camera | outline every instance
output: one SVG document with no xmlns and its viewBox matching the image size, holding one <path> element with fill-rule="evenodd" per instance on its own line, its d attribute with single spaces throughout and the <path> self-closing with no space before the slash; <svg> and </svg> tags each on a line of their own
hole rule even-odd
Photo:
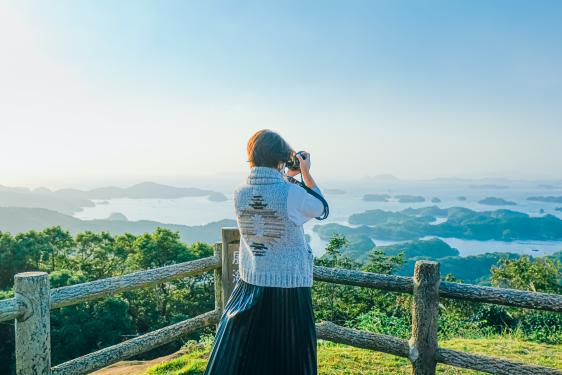
<svg viewBox="0 0 562 375">
<path fill-rule="evenodd" d="M 291 170 L 299 170 L 300 168 L 300 162 L 296 155 L 299 154 L 301 154 L 302 158 L 306 160 L 306 156 L 303 151 L 298 151 L 297 153 L 293 154 L 289 160 L 285 162 L 286 167 Z"/>
</svg>

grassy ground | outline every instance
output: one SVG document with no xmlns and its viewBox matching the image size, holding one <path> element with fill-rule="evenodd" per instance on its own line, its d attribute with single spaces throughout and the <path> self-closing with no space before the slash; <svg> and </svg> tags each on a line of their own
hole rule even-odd
<svg viewBox="0 0 562 375">
<path fill-rule="evenodd" d="M 343 375 L 362 374 L 366 375 L 385 374 L 409 374 L 409 367 L 406 359 L 320 340 L 318 344 L 318 366 L 319 374 L 326 375 Z M 441 347 L 485 355 L 498 357 L 526 363 L 554 367 L 562 369 L 562 345 L 550 345 L 533 343 L 507 337 L 498 337 L 483 339 L 456 339 L 440 342 Z M 203 374 L 210 349 L 210 341 L 202 343 L 189 343 L 186 349 L 188 353 L 171 361 L 154 366 L 147 371 L 145 375 L 196 375 Z M 461 374 L 482 374 L 474 371 L 459 369 L 450 366 L 438 365 L 438 374 L 456 375 Z"/>
</svg>

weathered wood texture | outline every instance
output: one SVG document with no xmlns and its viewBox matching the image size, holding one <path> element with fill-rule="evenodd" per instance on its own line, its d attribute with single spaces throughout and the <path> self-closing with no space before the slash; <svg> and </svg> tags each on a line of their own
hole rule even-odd
<svg viewBox="0 0 562 375">
<path fill-rule="evenodd" d="M 491 287 L 457 283 L 442 281 L 440 287 L 440 296 L 450 298 L 503 305 L 533 309 L 558 312 L 562 312 L 562 295 L 536 292 L 532 292 L 513 289 Z"/>
<path fill-rule="evenodd" d="M 414 285 L 412 309 L 412 336 L 409 341 L 410 353 L 409 357 L 412 364 L 412 374 L 417 375 L 434 375 L 436 370 L 436 361 L 435 354 L 438 346 L 437 339 L 437 331 L 439 284 L 440 280 L 439 265 L 437 262 L 429 261 L 417 261 L 415 265 L 413 280 Z"/>
<path fill-rule="evenodd" d="M 8 299 L 0 300 L 0 322 L 9 320 L 13 320 L 22 315 L 27 311 L 27 307 L 24 300 L 20 298 L 13 297 Z"/>
<path fill-rule="evenodd" d="M 148 351 L 173 341 L 185 335 L 218 322 L 220 315 L 220 311 L 214 310 L 195 317 L 134 338 L 113 346 L 106 348 L 100 350 L 53 367 L 52 372 L 53 375 L 70 375 L 87 374 L 122 360 Z"/>
<path fill-rule="evenodd" d="M 224 310 L 226 304 L 231 294 L 235 284 L 234 278 L 235 272 L 239 271 L 234 263 L 234 253 L 238 251 L 239 249 L 240 236 L 238 228 L 226 228 L 222 228 L 222 281 L 222 305 L 221 309 Z"/>
<path fill-rule="evenodd" d="M 368 272 L 318 266 L 314 266 L 314 280 L 327 282 L 331 283 L 351 285 L 379 289 L 389 291 L 407 293 L 412 293 L 413 289 L 413 282 L 411 277 L 398 276 L 381 274 Z"/>
<path fill-rule="evenodd" d="M 14 276 L 14 286 L 16 298 L 21 298 L 29 308 L 24 315 L 18 317 L 15 322 L 16 371 L 17 375 L 47 375 L 51 373 L 50 330 L 50 292 L 48 274 L 44 272 L 26 272 L 17 274 Z"/>
<path fill-rule="evenodd" d="M 562 375 L 562 371 L 557 369 L 544 367 L 509 361 L 501 359 L 441 348 L 438 348 L 436 355 L 437 361 L 444 364 L 451 365 L 456 367 L 472 369 L 493 374 L 510 375 Z"/>
<path fill-rule="evenodd" d="M 441 282 L 439 292 L 440 297 L 468 300 L 476 302 L 488 303 L 556 312 L 562 312 L 562 295 L 524 291 L 512 289 L 490 287 L 448 282 Z M 413 293 L 413 280 L 409 277 L 379 274 L 360 271 L 314 266 L 314 280 L 326 282 L 372 288 L 396 292 Z"/>
<path fill-rule="evenodd" d="M 51 293 L 51 309 L 58 308 L 115 294 L 121 292 L 181 278 L 196 276 L 220 267 L 220 259 L 214 256 L 158 268 L 140 271 L 121 276 L 98 280 L 91 282 L 53 289 Z"/>
<path fill-rule="evenodd" d="M 222 291 L 222 267 L 214 270 L 214 281 L 215 303 L 215 310 L 222 314 L 223 308 L 222 309 L 223 304 Z M 222 242 L 216 242 L 214 248 L 214 256 L 220 259 L 222 264 Z M 216 327 L 218 329 L 218 323 Z"/>
<path fill-rule="evenodd" d="M 317 338 L 352 346 L 376 351 L 391 354 L 402 357 L 408 357 L 409 353 L 408 341 L 391 336 L 364 331 L 340 326 L 328 321 L 324 321 L 316 324 Z"/>
<path fill-rule="evenodd" d="M 402 357 L 409 358 L 410 352 L 408 341 L 391 336 L 363 331 L 340 326 L 328 321 L 324 321 L 316 324 L 317 338 L 334 342 L 390 354 Z M 539 366 L 525 364 L 506 360 L 467 353 L 442 348 L 438 348 L 436 352 L 436 358 L 437 362 L 457 367 L 471 369 L 494 374 L 515 375 L 529 375 L 533 374 L 542 375 L 561 375 L 562 371 L 555 369 Z"/>
</svg>

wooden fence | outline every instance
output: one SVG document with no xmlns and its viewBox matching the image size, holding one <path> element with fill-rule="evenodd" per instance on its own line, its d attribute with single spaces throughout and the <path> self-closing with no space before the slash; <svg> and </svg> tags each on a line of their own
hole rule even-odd
<svg viewBox="0 0 562 375">
<path fill-rule="evenodd" d="M 48 275 L 43 272 L 26 272 L 15 275 L 14 297 L 0 301 L 0 321 L 15 320 L 16 370 L 18 375 L 53 374 L 86 374 L 119 361 L 151 350 L 207 326 L 218 323 L 225 305 L 238 278 L 237 254 L 240 240 L 238 228 L 222 228 L 222 242 L 215 244 L 214 256 L 188 262 L 55 289 L 49 289 Z M 562 296 L 558 295 L 446 282 L 440 281 L 439 264 L 431 261 L 417 261 L 413 277 L 405 277 L 314 266 L 314 279 L 318 281 L 372 288 L 388 291 L 413 294 L 412 321 L 412 335 L 410 340 L 343 327 L 327 321 L 316 324 L 318 338 L 404 357 L 410 359 L 412 375 L 435 374 L 436 363 L 440 363 L 495 374 L 515 375 L 520 374 L 562 374 L 560 370 L 447 349 L 439 347 L 437 339 L 438 309 L 438 298 L 443 297 L 558 312 L 562 312 Z M 215 291 L 215 309 L 206 313 L 100 350 L 55 366 L 51 368 L 50 333 L 50 310 L 176 279 L 197 276 L 210 271 L 214 271 Z"/>
</svg>

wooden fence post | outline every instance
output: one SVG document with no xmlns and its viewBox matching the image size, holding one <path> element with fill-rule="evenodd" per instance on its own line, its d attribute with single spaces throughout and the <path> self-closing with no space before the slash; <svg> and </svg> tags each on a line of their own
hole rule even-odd
<svg viewBox="0 0 562 375">
<path fill-rule="evenodd" d="M 416 261 L 413 279 L 414 286 L 413 293 L 412 318 L 412 336 L 409 342 L 410 350 L 409 358 L 412 364 L 412 369 L 411 373 L 414 375 L 434 375 L 436 370 L 436 352 L 438 347 L 437 334 L 438 303 L 440 276 L 439 269 L 439 263 L 431 261 Z"/>
<path fill-rule="evenodd" d="M 27 312 L 15 320 L 16 375 L 51 375 L 50 329 L 50 290 L 48 274 L 44 272 L 25 272 L 16 274 L 14 278 L 14 286 L 15 296 L 23 301 L 27 307 Z"/>
<path fill-rule="evenodd" d="M 223 311 L 228 300 L 229 299 L 235 284 L 238 277 L 238 255 L 240 236 L 238 228 L 224 227 L 226 228 L 222 228 L 222 305 L 221 311 Z"/>
</svg>

